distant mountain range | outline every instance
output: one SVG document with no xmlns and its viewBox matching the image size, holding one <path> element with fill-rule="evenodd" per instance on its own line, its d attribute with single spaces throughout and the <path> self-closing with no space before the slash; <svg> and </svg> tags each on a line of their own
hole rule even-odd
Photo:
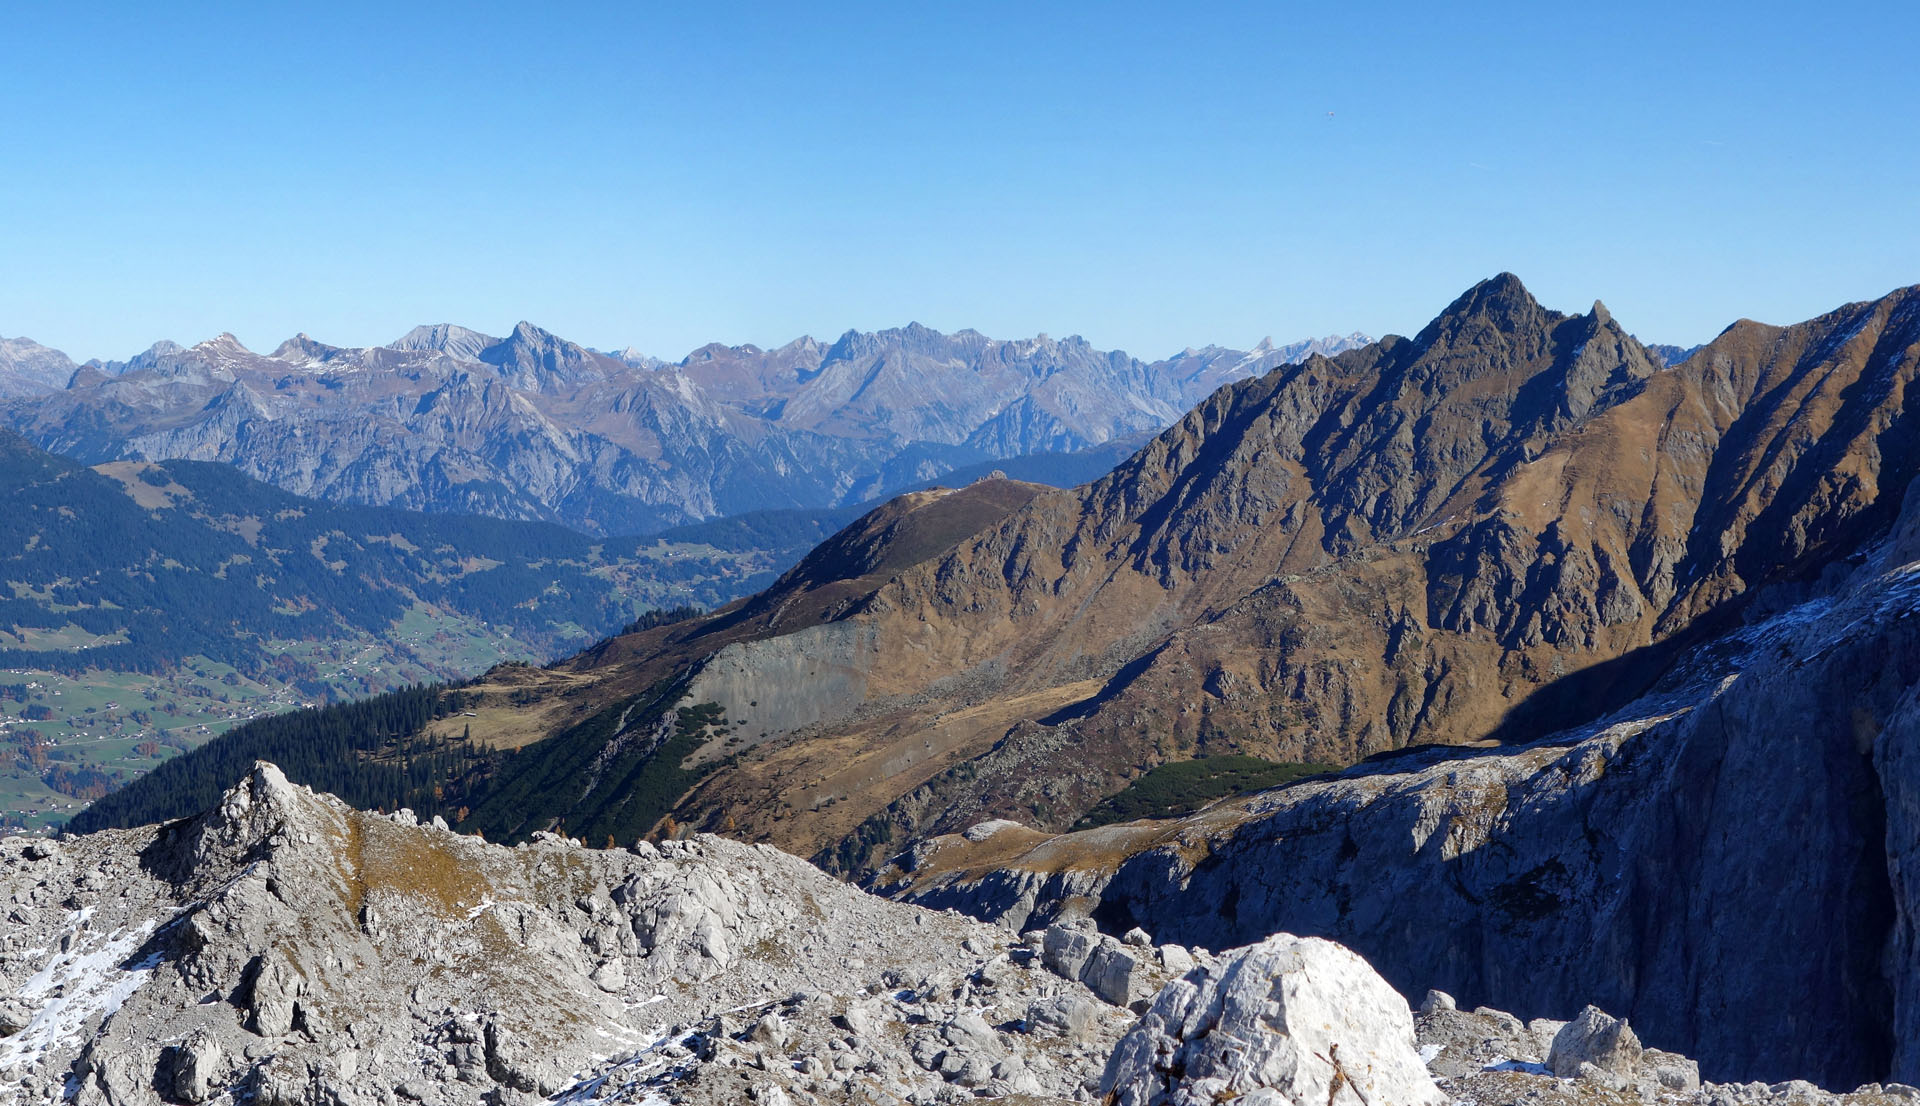
<svg viewBox="0 0 1920 1106">
<path fill-rule="evenodd" d="M 1081 338 L 999 341 L 969 330 L 947 335 L 918 325 L 870 333 L 850 331 L 829 344 L 806 337 L 772 350 L 712 344 L 671 365 L 629 350 L 602 354 L 524 322 L 503 339 L 449 324 L 418 327 L 387 346 L 342 349 L 299 334 L 266 355 L 250 351 L 229 334 L 187 348 L 165 341 L 126 361 L 74 364 L 63 354 L 20 338 L 0 343 L 0 419 L 47 449 L 91 463 L 123 459 L 220 461 L 291 492 L 339 501 L 559 522 L 590 533 L 627 534 L 756 510 L 841 506 L 985 461 L 1078 451 L 1158 431 L 1219 386 L 1313 354 L 1331 354 L 1367 343 L 1360 334 L 1236 350 L 1210 346 L 1151 363 L 1094 348 Z"/>
</svg>

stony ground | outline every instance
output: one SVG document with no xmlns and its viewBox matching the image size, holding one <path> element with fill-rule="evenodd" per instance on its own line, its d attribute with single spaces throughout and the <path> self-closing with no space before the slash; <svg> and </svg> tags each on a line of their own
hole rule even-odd
<svg viewBox="0 0 1920 1106">
<path fill-rule="evenodd" d="M 1115 939 L 1079 921 L 1021 935 L 958 916 L 872 898 L 775 849 L 704 837 L 623 851 L 590 850 L 556 836 L 511 849 L 396 816 L 364 814 L 290 784 L 264 764 L 209 813 L 185 823 L 64 840 L 0 840 L 0 1104 L 71 1100 L 85 1106 L 254 1103 L 312 1106 L 437 1106 L 456 1103 L 927 1104 L 980 1099 L 1013 1103 L 1415 1103 L 1884 1103 L 1920 1101 L 1920 1090 L 1878 1086 L 1837 1098 L 1803 1084 L 1704 1087 L 1687 1059 L 1640 1047 L 1627 1026 L 1589 1009 L 1568 1025 L 1458 1009 L 1436 992 L 1416 1017 L 1360 958 L 1332 943 L 1279 936 L 1232 954 L 1156 945 L 1140 930 Z"/>
</svg>

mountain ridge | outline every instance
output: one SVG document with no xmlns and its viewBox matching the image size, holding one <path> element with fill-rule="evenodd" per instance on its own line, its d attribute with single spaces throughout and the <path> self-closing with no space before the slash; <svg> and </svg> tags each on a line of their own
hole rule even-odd
<svg viewBox="0 0 1920 1106">
<path fill-rule="evenodd" d="M 220 460 L 296 493 L 352 502 L 561 522 L 592 533 L 636 533 L 753 510 L 841 506 L 958 468 L 1018 456 L 1076 451 L 1163 427 L 1213 385 L 1305 350 L 1352 342 L 1355 335 L 1250 352 L 1216 350 L 1153 364 L 1093 349 L 1084 339 L 998 341 L 969 330 L 947 336 L 918 324 L 870 334 L 850 331 L 828 346 L 805 336 L 772 350 L 709 344 L 671 365 L 636 353 L 602 354 L 523 321 L 502 338 L 450 324 L 421 325 L 385 346 L 343 349 L 300 335 L 261 355 L 226 334 L 186 348 L 164 341 L 125 362 L 90 362 L 57 390 L 40 390 L 0 407 L 0 418 L 47 448 L 94 462 L 123 458 Z"/>
<path fill-rule="evenodd" d="M 539 703 L 541 726 L 592 742 L 594 706 L 657 693 L 659 680 L 684 681 L 685 704 L 715 703 L 741 724 L 689 762 L 715 766 L 672 805 L 675 821 L 772 841 L 846 873 L 870 871 L 906 843 L 999 816 L 1057 830 L 1158 763 L 1216 754 L 1340 764 L 1415 744 L 1509 740 L 1574 723 L 1592 704 L 1638 693 L 1690 645 L 1711 637 L 1758 595 L 1775 593 L 1856 546 L 1891 517 L 1878 489 L 1913 468 L 1902 388 L 1920 289 L 1906 289 L 1784 329 L 1741 322 L 1684 364 L 1665 368 L 1598 302 L 1582 315 L 1546 310 L 1508 273 L 1470 288 L 1418 333 L 1226 384 L 1102 478 L 1075 490 L 1033 489 L 1002 498 L 991 480 L 954 501 L 998 504 L 882 573 L 825 571 L 704 617 L 615 640 L 516 690 Z M 847 533 L 892 534 L 885 506 Z M 910 514 L 939 497 L 901 500 Z"/>
</svg>

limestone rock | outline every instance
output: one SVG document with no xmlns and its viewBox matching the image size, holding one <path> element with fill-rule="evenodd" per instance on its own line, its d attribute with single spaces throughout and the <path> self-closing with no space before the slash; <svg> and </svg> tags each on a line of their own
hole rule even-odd
<svg viewBox="0 0 1920 1106">
<path fill-rule="evenodd" d="M 1631 1079 L 1637 1072 L 1642 1052 L 1641 1043 L 1625 1020 L 1613 1018 L 1591 1004 L 1555 1035 L 1547 1065 L 1561 1079 L 1583 1076 L 1587 1066 L 1622 1080 Z"/>
<path fill-rule="evenodd" d="M 1043 962 L 1048 969 L 1063 978 L 1077 979 L 1099 945 L 1098 934 L 1084 929 L 1058 925 L 1047 928 L 1045 934 L 1042 955 Z"/>
<path fill-rule="evenodd" d="M 983 841 L 1004 830 L 1021 828 L 1020 823 L 1006 819 L 992 819 L 971 825 L 963 834 L 968 841 L 975 842 Z"/>
<path fill-rule="evenodd" d="M 1087 1040 L 1093 1036 L 1101 1018 L 1101 1007 L 1088 999 L 1067 995 L 1036 1000 L 1027 1007 L 1024 1020 L 1030 1031 L 1056 1034 L 1077 1041 Z"/>
<path fill-rule="evenodd" d="M 832 879 L 796 856 L 701 835 L 635 850 L 592 850 L 553 835 L 512 849 L 396 818 L 352 811 L 261 764 L 204 815 L 164 826 L 79 836 L 35 859 L 21 839 L 0 841 L 0 900 L 10 911 L 0 935 L 0 993 L 8 1032 L 0 1035 L 0 1102 L 73 1096 L 77 1106 L 150 1106 L 248 1101 L 264 1106 L 527 1105 L 544 1100 L 732 1106 L 745 1100 L 811 1106 L 849 1101 L 944 1103 L 963 1095 L 1078 1098 L 1131 1020 L 1078 982 L 1041 970 L 1029 948 L 1003 952 L 1003 932 L 970 919 L 889 902 Z"/>
<path fill-rule="evenodd" d="M 1405 1001 L 1358 956 L 1328 941 L 1281 934 L 1235 953 L 1213 968 L 1165 986 L 1140 1022 L 1117 1046 L 1101 1079 L 1101 1090 L 1120 1106 L 1207 1106 L 1230 1099 L 1296 1106 L 1323 1106 L 1337 1100 L 1341 1087 L 1351 1087 L 1362 1101 L 1410 1106 L 1440 1106 L 1447 1101 L 1416 1054 L 1412 1017 Z"/>
<path fill-rule="evenodd" d="M 175 1099 L 188 1104 L 199 1104 L 211 1097 L 224 1070 L 226 1057 L 215 1037 L 206 1030 L 194 1032 L 185 1042 L 170 1049 L 166 1058 L 167 1075 Z"/>
<path fill-rule="evenodd" d="M 1082 980 L 1099 997 L 1115 1006 L 1126 1007 L 1148 994 L 1149 954 L 1136 949 L 1103 946 L 1095 950 L 1083 969 Z"/>
</svg>

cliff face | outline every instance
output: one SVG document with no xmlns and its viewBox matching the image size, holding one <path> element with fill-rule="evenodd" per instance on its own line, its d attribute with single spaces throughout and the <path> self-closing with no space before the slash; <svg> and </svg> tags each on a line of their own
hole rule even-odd
<svg viewBox="0 0 1920 1106">
<path fill-rule="evenodd" d="M 1696 651 L 1651 694 L 1593 725 L 1510 750 L 1430 750 L 1359 766 L 1336 777 L 1224 803 L 1189 818 L 1048 837 L 1024 831 L 925 843 L 879 882 L 910 901 L 961 908 L 1021 928 L 1085 912 L 1116 930 L 1139 924 L 1161 939 L 1222 948 L 1278 931 L 1329 936 L 1363 953 L 1405 994 L 1432 987 L 1529 1017 L 1550 1015 L 1580 995 L 1629 1018 L 1648 1043 L 1697 1056 L 1708 1078 L 1782 1080 L 1797 1072 L 1830 1085 L 1920 1077 L 1920 970 L 1913 925 L 1920 912 L 1920 752 L 1919 505 L 1889 542 L 1830 592 L 1740 627 Z"/>
</svg>

